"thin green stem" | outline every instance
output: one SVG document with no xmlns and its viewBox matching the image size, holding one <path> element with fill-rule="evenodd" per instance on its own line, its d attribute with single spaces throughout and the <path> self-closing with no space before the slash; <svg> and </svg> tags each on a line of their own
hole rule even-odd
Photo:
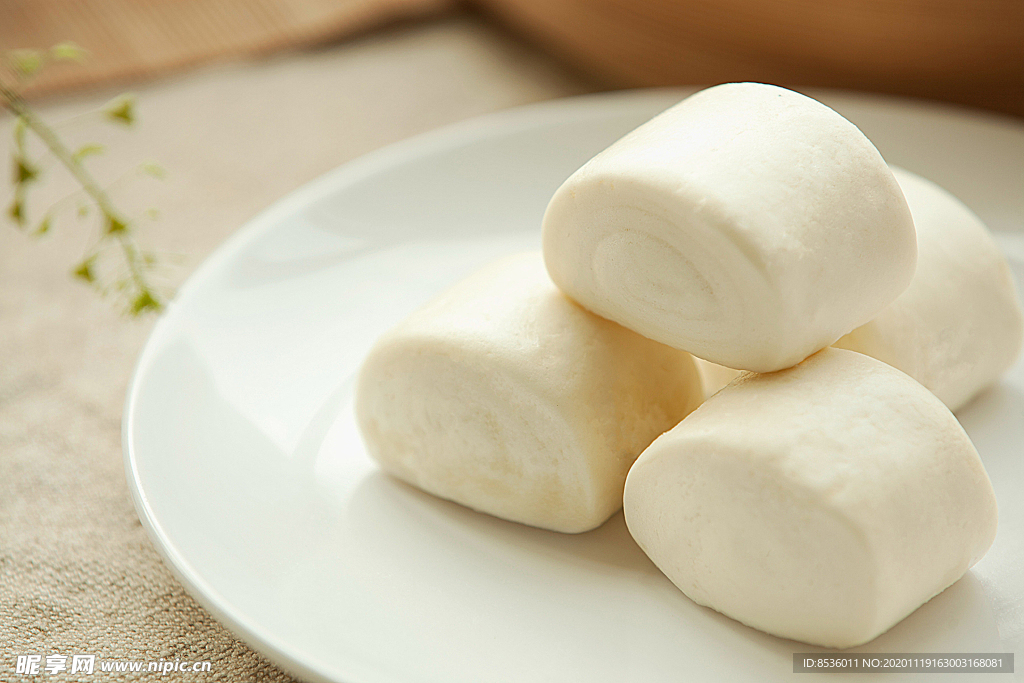
<svg viewBox="0 0 1024 683">
<path fill-rule="evenodd" d="M 20 117 L 28 128 L 36 135 L 76 180 L 111 225 L 120 225 L 120 229 L 107 233 L 115 238 L 121 249 L 132 281 L 139 290 L 139 296 L 149 296 L 159 308 L 162 304 L 146 281 L 138 249 L 134 242 L 126 231 L 129 222 L 113 204 L 108 194 L 95 180 L 85 167 L 74 155 L 49 126 L 40 119 L 17 92 L 0 81 L 0 93 L 7 108 L 16 116 Z"/>
</svg>

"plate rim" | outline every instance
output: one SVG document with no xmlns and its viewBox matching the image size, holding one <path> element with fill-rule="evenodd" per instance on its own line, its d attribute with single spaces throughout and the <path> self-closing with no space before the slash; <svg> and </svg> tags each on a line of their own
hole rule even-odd
<svg viewBox="0 0 1024 683">
<path fill-rule="evenodd" d="M 138 517 L 165 564 L 190 595 L 219 622 L 263 656 L 293 676 L 319 683 L 339 683 L 337 679 L 307 663 L 308 658 L 295 652 L 287 645 L 232 611 L 232 606 L 192 566 L 165 532 L 150 505 L 138 471 L 137 455 L 133 445 L 134 411 L 141 386 L 162 340 L 174 326 L 182 308 L 201 291 L 205 282 L 248 245 L 276 227 L 297 210 L 343 186 L 348 178 L 355 180 L 392 166 L 398 162 L 491 137 L 497 133 L 509 133 L 541 125 L 553 116 L 578 110 L 598 119 L 609 110 L 634 106 L 638 99 L 656 102 L 686 95 L 693 88 L 652 88 L 589 94 L 544 101 L 510 108 L 459 121 L 391 143 L 345 162 L 298 187 L 272 203 L 234 231 L 208 255 L 178 289 L 165 311 L 158 319 L 142 347 L 131 375 L 122 412 L 122 455 L 127 482 Z"/>
</svg>

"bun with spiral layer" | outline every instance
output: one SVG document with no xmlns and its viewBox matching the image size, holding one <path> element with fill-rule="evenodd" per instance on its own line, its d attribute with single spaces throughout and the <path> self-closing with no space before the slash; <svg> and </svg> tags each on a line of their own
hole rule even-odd
<svg viewBox="0 0 1024 683">
<path fill-rule="evenodd" d="M 652 339 L 728 367 L 764 372 L 790 367 L 873 318 L 908 286 L 915 269 L 916 241 L 911 215 L 897 182 L 873 144 L 851 123 L 819 102 L 784 88 L 754 83 L 720 84 L 695 94 L 625 136 L 579 169 L 559 188 L 548 205 L 542 226 L 545 263 L 555 284 L 584 307 Z"/>
</svg>

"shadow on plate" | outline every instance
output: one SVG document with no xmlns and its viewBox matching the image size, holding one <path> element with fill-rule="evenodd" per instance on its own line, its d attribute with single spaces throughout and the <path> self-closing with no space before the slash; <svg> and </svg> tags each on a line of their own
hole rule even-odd
<svg viewBox="0 0 1024 683">
<path fill-rule="evenodd" d="M 621 610 L 619 615 L 638 635 L 676 631 L 680 639 L 699 634 L 702 640 L 713 639 L 753 664 L 780 671 L 791 667 L 793 652 L 826 652 L 830 650 L 767 635 L 690 601 L 668 581 L 632 540 L 620 511 L 595 531 L 577 535 L 559 534 L 501 520 L 431 496 L 377 471 L 365 477 L 353 493 L 346 516 L 352 530 L 374 545 L 382 567 L 419 566 L 430 561 L 426 554 L 443 553 L 454 561 L 471 562 L 478 571 L 491 573 L 497 591 L 518 573 L 542 577 L 548 571 L 554 583 L 575 575 L 581 585 L 599 583 L 594 599 L 610 591 L 636 603 L 637 611 L 631 616 Z M 993 613 L 980 582 L 970 573 L 877 639 L 850 651 L 857 652 L 991 652 L 1000 650 L 1000 639 Z"/>
</svg>

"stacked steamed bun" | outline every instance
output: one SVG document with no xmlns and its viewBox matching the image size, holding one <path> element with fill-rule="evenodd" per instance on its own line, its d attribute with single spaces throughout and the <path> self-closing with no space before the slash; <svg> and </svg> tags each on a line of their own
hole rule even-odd
<svg viewBox="0 0 1024 683">
<path fill-rule="evenodd" d="M 539 252 L 506 258 L 470 276 L 409 317 L 377 342 L 363 366 L 357 388 L 356 416 L 370 452 L 386 471 L 428 492 L 502 518 L 557 531 L 581 532 L 596 528 L 621 508 L 623 484 L 634 459 L 657 437 L 680 422 L 704 397 L 691 355 L 646 338 L 587 311 L 560 293 L 547 276 Z"/>
<path fill-rule="evenodd" d="M 880 635 L 959 578 L 986 553 L 995 536 L 997 513 L 993 489 L 978 455 L 960 424 L 938 398 L 905 374 L 868 356 L 828 347 L 792 368 L 768 374 L 745 373 L 647 448 L 630 471 L 625 488 L 625 519 L 634 539 L 671 581 L 693 600 L 768 633 L 819 645 L 844 648 L 864 643 Z"/>
<path fill-rule="evenodd" d="M 954 412 L 999 378 L 1016 361 L 1024 334 L 1024 317 L 1008 264 L 983 222 L 954 196 L 931 182 L 903 169 L 893 169 L 911 209 L 917 231 L 918 265 L 910 286 L 873 320 L 844 336 L 834 345 L 869 355 L 904 371 L 934 393 Z"/>
<path fill-rule="evenodd" d="M 729 368 L 768 372 L 790 367 L 873 318 L 906 288 L 915 272 L 916 244 L 912 217 L 895 178 L 874 146 L 854 125 L 824 105 L 790 90 L 747 82 L 704 89 L 641 126 L 586 163 L 555 192 L 543 220 L 544 259 L 555 285 L 589 310 L 651 338 Z"/>
<path fill-rule="evenodd" d="M 1010 367 L 1020 350 L 1024 322 L 1008 267 L 979 219 L 943 189 L 905 171 L 891 171 L 868 139 L 842 116 L 810 98 L 778 87 L 748 83 L 717 86 L 692 96 L 625 136 L 574 173 L 554 194 L 543 221 L 543 254 L 522 254 L 489 266 L 446 292 L 380 339 L 365 362 L 357 386 L 357 418 L 369 450 L 386 471 L 430 493 L 509 520 L 562 532 L 586 532 L 623 507 L 629 531 L 655 564 L 691 599 L 769 633 L 825 646 L 848 647 L 873 639 L 960 578 L 989 548 L 997 527 L 994 493 L 978 454 L 952 412 Z"/>
</svg>

